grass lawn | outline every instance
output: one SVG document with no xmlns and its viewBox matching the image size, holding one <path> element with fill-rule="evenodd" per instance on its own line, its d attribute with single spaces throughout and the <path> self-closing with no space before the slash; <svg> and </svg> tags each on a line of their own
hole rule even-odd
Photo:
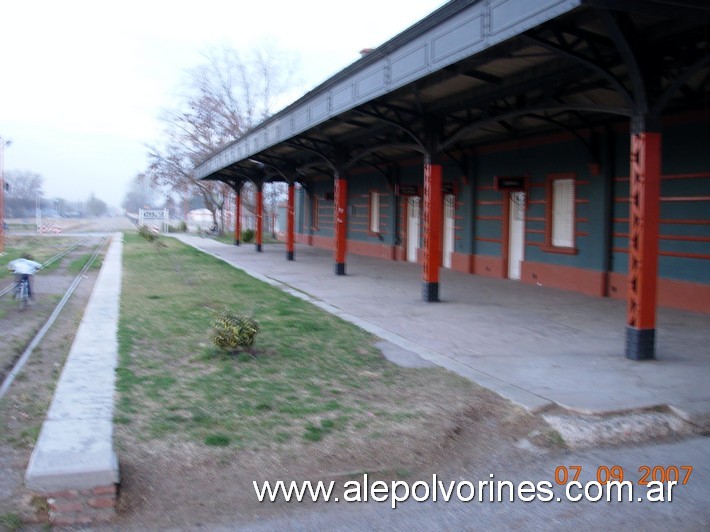
<svg viewBox="0 0 710 532">
<path fill-rule="evenodd" d="M 396 443 L 404 434 L 425 433 L 443 416 L 462 408 L 478 387 L 442 369 L 413 370 L 400 368 L 387 362 L 373 345 L 375 339 L 368 333 L 301 300 L 254 279 L 223 262 L 167 237 L 161 240 L 164 246 L 155 246 L 133 233 L 125 235 L 123 285 L 119 331 L 119 365 L 117 372 L 117 404 L 115 420 L 124 436 L 139 441 L 166 439 L 203 446 L 255 449 L 308 445 L 326 439 L 344 447 L 361 441 Z M 226 306 L 257 319 L 261 327 L 254 346 L 255 355 L 229 356 L 217 350 L 209 339 L 214 312 Z"/>
</svg>

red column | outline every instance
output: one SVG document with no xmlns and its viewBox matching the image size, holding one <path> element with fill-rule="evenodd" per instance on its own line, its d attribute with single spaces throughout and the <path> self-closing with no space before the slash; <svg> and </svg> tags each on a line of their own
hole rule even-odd
<svg viewBox="0 0 710 532">
<path fill-rule="evenodd" d="M 256 252 L 262 252 L 263 234 L 263 196 L 262 185 L 258 183 L 257 187 L 256 198 Z"/>
<path fill-rule="evenodd" d="M 237 188 L 235 196 L 235 220 L 234 243 L 236 245 L 240 245 L 241 231 L 241 190 Z"/>
<path fill-rule="evenodd" d="M 334 253 L 335 271 L 336 275 L 345 275 L 346 240 L 347 220 L 347 181 L 336 174 L 335 182 L 334 229 Z"/>
<path fill-rule="evenodd" d="M 423 220 L 424 224 L 424 265 L 422 295 L 424 301 L 429 302 L 439 301 L 439 270 L 441 265 L 442 245 L 441 239 L 442 235 L 442 167 L 438 164 L 432 164 L 428 157 L 425 161 L 424 174 Z"/>
<path fill-rule="evenodd" d="M 287 218 L 287 260 L 294 260 L 295 251 L 294 238 L 294 223 L 295 203 L 294 182 L 288 182 L 288 195 Z"/>
<path fill-rule="evenodd" d="M 5 183 L 4 176 L 4 148 L 9 145 L 11 141 L 5 140 L 0 136 L 0 253 L 4 253 L 5 249 L 4 208 Z"/>
<path fill-rule="evenodd" d="M 655 358 L 655 331 L 660 205 L 661 149 L 661 134 L 653 132 L 644 132 L 632 135 L 631 143 L 630 192 L 630 213 L 629 272 L 627 297 L 628 309 L 627 320 L 626 357 L 635 360 L 651 359 Z"/>
<path fill-rule="evenodd" d="M 4 217 L 4 196 L 5 190 L 4 179 L 2 175 L 2 166 L 0 166 L 0 253 L 4 253 L 5 249 L 5 240 Z M 0 146 L 0 150 L 2 150 L 4 146 Z M 0 165 L 3 163 L 0 159 Z M 2 141 L 0 138 L 0 142 Z"/>
</svg>

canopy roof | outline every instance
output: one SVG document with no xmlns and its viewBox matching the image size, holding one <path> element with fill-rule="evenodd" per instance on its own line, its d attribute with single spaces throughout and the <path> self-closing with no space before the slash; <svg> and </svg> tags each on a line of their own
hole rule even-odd
<svg viewBox="0 0 710 532">
<path fill-rule="evenodd" d="M 710 101 L 710 5 L 704 0 L 454 0 L 358 60 L 199 165 L 195 170 L 197 178 L 214 179 L 236 184 L 246 180 L 301 180 L 346 171 L 356 165 L 373 165 L 380 168 L 401 157 L 411 157 L 413 153 L 453 156 L 472 146 L 560 129 L 576 134 L 594 156 L 595 148 L 580 132 L 617 119 L 630 120 L 634 131 L 658 129 L 661 113 L 707 108 Z"/>
</svg>

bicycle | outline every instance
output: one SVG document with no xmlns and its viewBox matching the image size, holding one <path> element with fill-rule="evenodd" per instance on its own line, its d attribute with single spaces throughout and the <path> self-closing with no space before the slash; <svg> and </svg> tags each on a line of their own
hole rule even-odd
<svg viewBox="0 0 710 532">
<path fill-rule="evenodd" d="M 30 294 L 30 289 L 28 276 L 23 275 L 21 279 L 17 283 L 15 293 L 15 298 L 18 303 L 20 310 L 25 310 L 29 305 Z"/>
<path fill-rule="evenodd" d="M 215 223 L 209 230 L 203 230 L 200 228 L 198 229 L 198 233 L 200 237 L 204 238 L 208 236 L 213 236 L 218 234 L 218 227 Z"/>
<path fill-rule="evenodd" d="M 21 310 L 25 309 L 29 306 L 32 293 L 32 289 L 30 277 L 35 273 L 42 268 L 42 264 L 34 261 L 27 256 L 14 260 L 8 263 L 8 269 L 12 271 L 17 281 L 15 291 L 15 298 L 19 305 Z"/>
</svg>

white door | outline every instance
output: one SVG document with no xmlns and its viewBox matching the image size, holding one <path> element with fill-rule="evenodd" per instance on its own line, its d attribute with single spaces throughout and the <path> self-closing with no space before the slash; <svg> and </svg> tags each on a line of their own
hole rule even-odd
<svg viewBox="0 0 710 532">
<path fill-rule="evenodd" d="M 407 198 L 407 261 L 412 262 L 417 262 L 417 250 L 419 246 L 420 234 L 420 198 L 418 197 L 412 196 Z"/>
<path fill-rule="evenodd" d="M 455 196 L 451 194 L 447 194 L 444 198 L 444 212 L 443 235 L 443 252 L 442 263 L 445 268 L 451 268 L 452 260 L 452 254 L 454 250 L 454 225 L 455 203 Z"/>
<path fill-rule="evenodd" d="M 508 276 L 510 279 L 519 280 L 521 276 L 521 263 L 524 258 L 525 207 L 525 192 L 513 192 L 510 194 L 509 221 L 509 238 L 508 261 Z"/>
</svg>

